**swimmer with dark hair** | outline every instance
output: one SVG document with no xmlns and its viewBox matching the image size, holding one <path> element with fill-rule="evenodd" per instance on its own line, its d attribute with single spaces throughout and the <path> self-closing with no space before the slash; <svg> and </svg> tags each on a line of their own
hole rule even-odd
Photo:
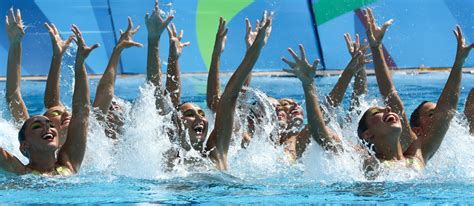
<svg viewBox="0 0 474 206">
<path fill-rule="evenodd" d="M 405 112 L 403 103 L 398 95 L 390 75 L 389 69 L 384 58 L 381 42 L 386 30 L 391 25 L 392 20 L 385 22 L 381 29 L 376 23 L 371 9 L 370 8 L 365 11 L 365 22 L 368 26 L 367 35 L 369 38 L 369 43 L 372 51 L 376 77 L 380 92 L 384 98 L 386 107 L 371 107 L 364 114 L 359 122 L 358 132 L 358 136 L 369 145 L 375 153 L 375 156 L 366 160 L 364 164 L 364 168 L 368 177 L 375 177 L 378 171 L 377 168 L 381 166 L 390 168 L 397 167 L 408 168 L 416 170 L 420 170 L 424 168 L 426 163 L 437 151 L 449 127 L 449 124 L 455 113 L 459 94 L 459 87 L 461 79 L 461 71 L 462 65 L 472 46 L 466 46 L 461 30 L 458 26 L 454 32 L 458 42 L 457 57 L 446 86 L 441 95 L 433 114 L 434 114 L 430 128 L 423 133 L 419 129 L 412 130 Z M 424 142 L 429 138 L 430 142 Z M 376 162 L 374 158 L 379 159 Z"/>
<path fill-rule="evenodd" d="M 18 137 L 20 144 L 20 150 L 23 155 L 29 159 L 29 163 L 25 165 L 17 158 L 6 151 L 0 148 L 2 155 L 0 155 L 0 168 L 10 173 L 19 175 L 30 174 L 48 176 L 68 176 L 79 172 L 84 157 L 86 146 L 88 126 L 88 121 L 90 109 L 90 98 L 88 81 L 84 62 L 92 50 L 99 46 L 96 44 L 90 47 L 86 46 L 80 30 L 73 24 L 72 30 L 76 37 L 76 42 L 78 46 L 75 67 L 75 82 L 72 109 L 72 115 L 68 130 L 68 137 L 63 145 L 60 144 L 59 133 L 53 122 L 45 116 L 34 116 L 28 119 L 27 114 L 17 112 L 26 111 L 24 103 L 18 90 L 12 99 L 17 101 L 11 110 L 13 116 L 18 120 L 22 118 L 26 118 L 19 132 Z M 21 22 L 21 16 L 18 10 L 16 17 L 13 16 L 13 10 L 11 10 L 9 17 L 6 17 L 7 31 L 11 43 L 11 47 L 12 52 L 21 50 L 21 46 L 20 41 L 23 33 L 23 25 Z M 8 72 L 13 72 L 18 71 L 16 64 L 9 64 Z M 19 57 L 14 59 L 19 61 Z"/>
<path fill-rule="evenodd" d="M 131 47 L 142 47 L 143 45 L 133 40 L 132 36 L 139 30 L 140 26 L 133 28 L 132 18 L 128 17 L 128 26 L 124 33 L 121 29 L 120 32 L 120 37 L 116 45 L 113 49 L 112 53 L 107 66 L 98 84 L 96 91 L 96 95 L 93 102 L 93 107 L 99 109 L 99 113 L 96 116 L 98 120 L 105 123 L 105 130 L 106 136 L 116 140 L 121 133 L 121 128 L 124 124 L 123 115 L 123 111 L 120 105 L 115 101 L 113 101 L 114 95 L 114 89 L 117 72 L 117 67 L 122 51 Z"/>
<path fill-rule="evenodd" d="M 178 142 L 182 148 L 188 150 L 193 149 L 200 152 L 205 157 L 209 157 L 215 164 L 219 170 L 227 170 L 227 154 L 233 130 L 235 110 L 238 96 L 244 84 L 246 78 L 250 73 L 258 58 L 261 50 L 266 43 L 271 31 L 272 12 L 268 17 L 265 10 L 262 19 L 262 23 L 258 29 L 258 34 L 251 46 L 247 51 L 242 62 L 232 76 L 228 83 L 224 92 L 217 103 L 209 108 L 216 112 L 215 127 L 206 142 L 208 127 L 208 122 L 203 111 L 198 105 L 191 103 L 180 103 L 180 88 L 179 65 L 178 59 L 183 49 L 189 42 L 181 43 L 182 37 L 182 33 L 178 36 L 174 25 L 167 29 L 170 37 L 170 55 L 168 59 L 168 70 L 166 88 L 166 93 L 170 94 L 173 105 L 179 111 L 176 123 L 178 127 Z M 216 35 L 216 39 L 224 40 L 227 30 L 225 27 L 225 22 L 221 17 L 218 31 Z M 157 92 L 157 100 L 158 110 L 165 110 L 162 94 Z M 180 157 L 180 153 L 171 155 L 167 154 L 171 162 Z M 158 25 L 162 25 L 166 22 L 160 18 L 154 22 Z M 223 50 L 224 43 L 222 40 L 219 45 L 214 45 L 217 47 L 221 46 L 219 53 Z M 155 71 L 159 72 L 159 66 L 154 63 Z M 156 58 L 158 54 L 156 50 L 151 56 Z M 190 146 L 185 139 L 186 135 L 189 136 Z M 153 15 L 159 15 L 155 11 Z M 159 85 L 158 81 L 155 85 Z"/>
<path fill-rule="evenodd" d="M 276 99 L 270 97 L 270 101 L 276 111 L 277 117 L 279 124 L 279 137 L 275 140 L 281 145 L 285 145 L 285 150 L 292 161 L 294 161 L 301 157 L 310 141 L 311 136 L 314 135 L 310 125 L 303 125 L 304 113 L 302 107 L 293 100 L 288 98 Z M 367 55 L 365 55 L 368 46 L 360 43 L 358 37 L 356 37 L 356 42 L 352 42 L 349 35 L 345 34 L 346 42 L 352 58 L 346 67 L 332 90 L 326 97 L 328 105 L 332 107 L 338 107 L 341 103 L 348 86 L 354 74 L 358 74 L 360 69 L 363 69 L 364 65 L 370 62 Z M 327 129 L 331 134 L 332 138 L 326 138 L 326 136 L 313 136 L 316 140 L 323 148 L 331 150 L 335 150 L 335 148 L 329 145 L 339 141 L 339 137 L 327 127 Z M 300 59 L 293 50 L 289 49 L 290 53 L 296 62 L 291 62 L 285 58 L 281 59 L 292 68 L 300 67 L 309 65 L 302 65 L 302 62 L 306 61 L 304 53 L 304 49 L 302 45 L 300 45 L 300 49 L 305 59 Z M 307 113 L 312 115 L 316 112 L 312 109 L 307 108 Z M 318 108 L 317 110 L 323 114 L 318 102 Z M 294 74 L 294 70 L 285 70 L 293 74 Z M 324 123 L 324 127 L 326 128 L 326 123 Z M 315 74 L 312 77 L 314 78 Z"/>
<path fill-rule="evenodd" d="M 45 23 L 45 27 L 47 28 L 51 38 L 53 50 L 53 55 L 45 90 L 44 101 L 44 105 L 47 110 L 43 115 L 47 117 L 55 124 L 60 136 L 59 139 L 61 146 L 66 141 L 67 135 L 67 130 L 70 120 L 70 114 L 60 101 L 59 78 L 60 67 L 63 55 L 69 46 L 74 37 L 74 34 L 70 35 L 66 41 L 61 40 L 60 34 L 56 27 L 52 24 Z M 18 9 L 16 16 L 14 15 L 13 8 L 11 8 L 6 22 L 8 35 L 10 43 L 10 47 L 8 57 L 7 82 L 6 87 L 6 100 L 16 124 L 22 124 L 25 120 L 29 118 L 29 114 L 21 96 L 20 86 L 21 74 L 21 41 L 25 33 L 20 11 Z"/>
<path fill-rule="evenodd" d="M 418 140 L 422 146 L 422 150 L 427 159 L 430 159 L 441 143 L 449 127 L 449 125 L 456 112 L 458 101 L 460 94 L 460 89 L 462 73 L 462 67 L 472 48 L 474 48 L 474 44 L 466 45 L 461 28 L 458 24 L 454 32 L 457 42 L 457 50 L 455 60 L 448 79 L 442 92 L 436 104 L 434 102 L 424 101 L 414 110 L 410 118 L 410 125 L 413 131 L 417 134 Z"/>
</svg>

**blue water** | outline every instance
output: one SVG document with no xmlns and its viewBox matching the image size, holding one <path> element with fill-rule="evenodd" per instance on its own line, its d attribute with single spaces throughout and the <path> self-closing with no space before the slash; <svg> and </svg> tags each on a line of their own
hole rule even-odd
<svg viewBox="0 0 474 206">
<path fill-rule="evenodd" d="M 28 176 L 14 177 L 0 174 L 0 202 L 6 204 L 12 203 L 69 204 L 90 203 L 100 204 L 115 203 L 189 204 L 196 203 L 237 203 L 289 204 L 300 203 L 345 203 L 362 204 L 383 202 L 391 204 L 408 203 L 474 203 L 474 155 L 471 151 L 474 146 L 474 137 L 468 135 L 463 117 L 460 113 L 453 121 L 446 137 L 438 152 L 428 164 L 426 170 L 420 173 L 406 172 L 394 172 L 383 175 L 374 181 L 365 180 L 361 171 L 358 156 L 350 152 L 337 156 L 328 155 L 316 145 L 311 145 L 299 164 L 291 165 L 285 161 L 282 148 L 274 146 L 263 137 L 255 139 L 247 150 L 240 149 L 239 144 L 232 145 L 229 154 L 229 172 L 218 172 L 209 165 L 196 168 L 180 166 L 171 172 L 165 172 L 161 155 L 171 145 L 160 130 L 167 117 L 158 117 L 153 111 L 152 90 L 143 85 L 144 77 L 131 77 L 117 79 L 116 95 L 130 103 L 125 106 L 130 112 L 124 136 L 117 142 L 107 139 L 96 122 L 92 119 L 87 151 L 81 172 L 76 176 L 65 178 L 47 178 Z M 420 75 L 396 74 L 393 78 L 399 93 L 409 113 L 423 100 L 436 101 L 447 78 L 449 73 L 433 73 Z M 291 97 L 304 105 L 303 94 L 299 81 L 295 78 L 273 77 L 254 77 L 251 86 L 273 97 Z M 45 83 L 40 81 L 22 82 L 22 93 L 31 114 L 43 112 L 43 94 Z M 202 76 L 183 77 L 183 101 L 194 101 L 205 107 L 205 91 L 206 77 Z M 3 117 L 0 121 L 0 146 L 21 158 L 16 137 L 17 131 L 9 121 L 3 100 L 2 105 Z M 462 111 L 467 93 L 474 84 L 474 75 L 464 73 L 458 110 Z M 369 77 L 369 94 L 362 107 L 380 103 L 374 76 Z M 337 80 L 337 77 L 316 78 L 317 89 L 322 95 L 327 94 Z M 356 140 L 355 123 L 344 128 L 333 128 L 343 136 L 348 143 Z M 66 104 L 70 106 L 71 84 L 64 81 L 62 87 L 63 98 Z M 98 80 L 91 80 L 91 91 L 93 97 Z M 4 82 L 0 82 L 0 88 L 4 88 Z M 349 97 L 343 106 L 347 108 Z M 223 85 L 228 78 L 223 78 Z"/>
</svg>

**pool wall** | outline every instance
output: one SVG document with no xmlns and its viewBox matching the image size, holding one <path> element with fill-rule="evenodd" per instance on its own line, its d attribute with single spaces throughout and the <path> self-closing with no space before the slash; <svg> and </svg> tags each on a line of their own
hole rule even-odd
<svg viewBox="0 0 474 206">
<path fill-rule="evenodd" d="M 221 60 L 221 70 L 229 72 L 235 69 L 243 57 L 246 48 L 244 43 L 245 27 L 244 18 L 248 16 L 252 23 L 261 16 L 262 10 L 266 9 L 275 11 L 274 21 L 272 34 L 254 70 L 265 71 L 279 70 L 285 66 L 279 59 L 283 56 L 288 56 L 286 48 L 291 47 L 295 48 L 297 44 L 304 43 L 309 59 L 320 58 L 325 69 L 343 69 L 349 59 L 342 34 L 346 32 L 364 34 L 365 27 L 360 21 L 362 14 L 360 8 L 367 6 L 373 7 L 379 23 L 391 18 L 396 19 L 384 38 L 384 46 L 389 56 L 391 66 L 400 68 L 435 67 L 451 67 L 454 58 L 456 43 L 451 31 L 456 24 L 460 24 L 468 41 L 474 41 L 474 23 L 471 16 L 474 11 L 474 1 L 450 0 L 401 0 L 397 1 L 383 0 L 281 0 L 277 1 L 229 0 L 198 0 L 194 1 L 162 0 L 159 5 L 164 11 L 175 15 L 174 22 L 178 29 L 185 30 L 184 41 L 190 41 L 192 45 L 185 49 L 180 61 L 182 72 L 205 72 L 209 66 L 218 19 L 220 15 L 228 20 L 229 33 L 226 48 Z M 153 8 L 154 0 L 37 0 L 33 1 L 19 0 L 2 0 L 0 4 L 0 10 L 5 16 L 11 7 L 20 8 L 27 28 L 23 44 L 23 76 L 42 76 L 47 75 L 52 54 L 49 36 L 43 26 L 43 22 L 52 22 L 57 26 L 64 38 L 70 35 L 70 26 L 73 22 L 80 27 L 88 44 L 100 43 L 101 48 L 96 50 L 88 59 L 87 64 L 88 72 L 92 74 L 100 74 L 104 71 L 116 41 L 119 37 L 119 30 L 127 27 L 127 16 L 131 16 L 135 24 L 142 27 L 133 39 L 144 44 L 143 48 L 129 48 L 123 54 L 119 68 L 122 74 L 140 74 L 145 72 L 147 34 L 143 16 Z M 0 35 L 0 76 L 5 76 L 8 42 L 6 35 Z M 168 46 L 166 31 L 162 36 L 160 48 L 162 61 L 167 60 Z M 474 58 L 470 57 L 464 66 L 474 67 Z M 74 57 L 65 57 L 65 65 L 73 63 Z M 5 34 L 5 27 L 0 26 L 0 34 Z M 0 18 L 0 24 L 4 24 L 4 18 Z"/>
</svg>

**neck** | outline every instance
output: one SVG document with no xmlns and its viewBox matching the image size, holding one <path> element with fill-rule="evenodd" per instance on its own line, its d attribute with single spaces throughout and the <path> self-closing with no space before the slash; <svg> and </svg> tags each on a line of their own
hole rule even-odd
<svg viewBox="0 0 474 206">
<path fill-rule="evenodd" d="M 50 153 L 40 152 L 42 153 L 32 154 L 30 152 L 30 162 L 28 165 L 30 168 L 42 173 L 43 172 L 49 172 L 53 170 L 54 170 L 55 166 L 56 166 L 57 160 L 55 152 Z"/>
<path fill-rule="evenodd" d="M 381 151 L 377 151 L 376 156 L 378 159 L 385 160 L 400 160 L 404 159 L 402 148 L 400 143 L 398 140 L 398 142 L 385 145 L 379 150 Z"/>
</svg>

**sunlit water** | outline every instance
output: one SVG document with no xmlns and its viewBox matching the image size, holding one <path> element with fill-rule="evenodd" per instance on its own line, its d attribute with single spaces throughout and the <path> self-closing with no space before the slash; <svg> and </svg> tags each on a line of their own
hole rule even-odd
<svg viewBox="0 0 474 206">
<path fill-rule="evenodd" d="M 257 129 L 259 135 L 251 142 L 247 149 L 241 149 L 237 133 L 229 151 L 229 169 L 226 173 L 215 170 L 210 162 L 203 161 L 198 165 L 178 165 L 170 171 L 162 155 L 173 146 L 164 129 L 171 127 L 170 116 L 159 116 L 154 109 L 153 88 L 144 84 L 144 77 L 130 77 L 117 79 L 116 93 L 127 112 L 124 133 L 118 141 L 108 139 L 97 121 L 91 118 L 86 156 L 80 174 L 66 178 L 45 178 L 28 175 L 17 177 L 0 174 L 0 202 L 5 203 L 263 203 L 271 204 L 306 203 L 369 203 L 382 201 L 386 203 L 434 203 L 453 202 L 466 203 L 474 201 L 474 154 L 471 150 L 474 146 L 474 137 L 469 135 L 462 112 L 455 118 L 438 152 L 428 163 L 426 169 L 422 173 L 408 172 L 395 172 L 384 174 L 375 180 L 366 180 L 361 169 L 361 159 L 351 146 L 357 142 L 356 121 L 341 128 L 333 121 L 330 126 L 344 138 L 345 152 L 336 156 L 323 151 L 316 143 L 311 144 L 299 163 L 291 164 L 285 157 L 283 148 L 273 144 L 269 139 L 275 125 L 267 103 L 261 103 L 266 119 Z M 394 74 L 394 81 L 409 114 L 423 100 L 436 101 L 448 76 L 448 72 L 420 75 Z M 305 107 L 303 93 L 300 82 L 295 78 L 273 77 L 253 77 L 252 87 L 258 89 L 248 92 L 248 97 L 239 99 L 242 109 L 251 101 L 264 99 L 264 93 L 277 98 L 284 97 L 294 98 Z M 0 146 L 26 161 L 18 150 L 17 129 L 11 122 L 2 97 L 1 103 L 2 115 L 0 122 Z M 205 108 L 205 92 L 206 76 L 183 77 L 182 101 L 193 101 Z M 43 113 L 43 94 L 45 82 L 30 81 L 22 83 L 22 93 L 31 114 Z M 362 111 L 374 104 L 381 105 L 374 77 L 369 77 L 369 93 L 362 105 Z M 464 73 L 458 111 L 462 111 L 467 93 L 474 84 L 474 75 Z M 320 99 L 331 90 L 338 77 L 325 77 L 316 79 Z M 62 97 L 66 105 L 70 105 L 72 83 L 63 80 Z M 346 96 L 343 108 L 332 113 L 332 117 L 345 117 L 352 90 L 351 86 Z M 213 126 L 213 115 L 206 109 L 210 124 L 209 134 Z M 98 80 L 91 80 L 91 92 L 93 97 Z M 198 157 L 197 152 L 187 152 L 185 157 Z M 5 82 L 0 82 L 0 87 L 4 88 Z M 229 78 L 224 76 L 223 83 Z M 63 79 L 68 78 L 63 72 Z"/>
</svg>

